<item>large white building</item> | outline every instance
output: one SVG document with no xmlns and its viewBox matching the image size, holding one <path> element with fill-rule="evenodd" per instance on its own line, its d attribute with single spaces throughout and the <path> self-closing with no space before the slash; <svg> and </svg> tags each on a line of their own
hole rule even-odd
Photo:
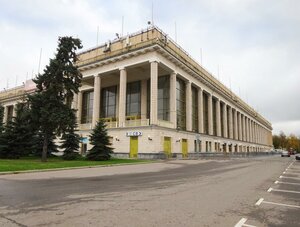
<svg viewBox="0 0 300 227">
<path fill-rule="evenodd" d="M 128 36 L 119 38 L 92 49 L 79 53 L 79 61 L 76 63 L 83 75 L 82 85 L 79 94 L 74 97 L 73 108 L 77 109 L 77 116 L 79 127 L 79 132 L 82 137 L 81 152 L 85 152 L 89 147 L 89 135 L 96 122 L 101 118 L 106 121 L 109 135 L 116 155 L 127 157 L 153 157 L 174 156 L 185 157 L 204 152 L 258 152 L 268 150 L 272 147 L 272 127 L 270 123 L 216 79 L 195 61 L 180 47 L 165 34 L 156 27 L 149 27 L 148 29 Z M 5 106 L 5 121 L 9 120 L 14 114 L 13 105 L 20 96 L 27 91 L 32 91 L 32 87 L 27 82 L 24 86 L 0 93 L 0 103 Z"/>
</svg>

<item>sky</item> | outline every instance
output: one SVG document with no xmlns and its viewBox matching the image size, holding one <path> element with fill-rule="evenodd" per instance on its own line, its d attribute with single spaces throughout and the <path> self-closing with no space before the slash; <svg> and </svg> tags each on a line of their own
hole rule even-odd
<svg viewBox="0 0 300 227">
<path fill-rule="evenodd" d="M 48 1 L 38 0 L 0 0 L 0 91 L 22 84 L 26 79 L 30 79 L 45 67 L 54 55 L 58 37 L 68 35 L 82 39 L 83 49 L 88 49 L 115 38 L 117 33 L 122 34 L 122 20 L 124 35 L 139 31 L 147 27 L 147 22 L 153 20 L 154 24 L 159 27 L 218 79 L 273 124 L 273 133 L 278 134 L 281 130 L 287 134 L 293 133 L 300 136 L 300 63 L 300 1 L 296 0 L 166 0 L 55 0 Z"/>
</svg>

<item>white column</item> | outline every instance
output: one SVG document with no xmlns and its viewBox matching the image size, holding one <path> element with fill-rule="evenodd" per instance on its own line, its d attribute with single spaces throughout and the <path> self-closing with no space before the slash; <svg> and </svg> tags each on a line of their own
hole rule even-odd
<svg viewBox="0 0 300 227">
<path fill-rule="evenodd" d="M 13 107 L 13 117 L 16 117 L 17 113 L 16 111 L 17 109 L 17 104 L 14 104 Z"/>
<path fill-rule="evenodd" d="M 250 120 L 250 141 L 253 142 L 253 122 L 254 121 Z"/>
<path fill-rule="evenodd" d="M 217 99 L 216 104 L 216 115 L 217 131 L 217 136 L 221 136 L 221 114 L 220 107 L 221 103 L 220 105 L 220 101 L 221 100 Z"/>
<path fill-rule="evenodd" d="M 120 69 L 120 76 L 119 93 L 119 127 L 125 127 L 125 123 L 126 107 L 126 98 L 127 80 L 127 72 L 125 68 L 121 68 L 123 69 Z"/>
<path fill-rule="evenodd" d="M 238 128 L 237 123 L 238 125 L 237 120 L 237 112 L 238 111 L 234 110 L 234 130 L 233 128 L 234 132 L 234 139 L 237 140 L 238 140 Z"/>
<path fill-rule="evenodd" d="M 198 88 L 198 116 L 199 132 L 202 133 L 204 132 L 203 119 L 203 92 L 201 88 Z M 204 143 L 204 141 L 201 142 Z"/>
<path fill-rule="evenodd" d="M 245 141 L 248 141 L 248 135 L 249 137 L 248 130 L 248 119 L 245 115 Z"/>
<path fill-rule="evenodd" d="M 96 127 L 95 126 L 99 120 L 100 116 L 100 97 L 101 83 L 101 79 L 99 75 L 98 75 L 94 77 L 94 89 L 93 106 L 93 110 L 92 123 L 92 127 Z"/>
<path fill-rule="evenodd" d="M 224 102 L 223 107 L 223 134 L 226 139 L 228 136 L 228 134 L 227 131 L 228 133 L 227 124 L 228 126 L 227 121 L 227 106 Z"/>
<path fill-rule="evenodd" d="M 213 135 L 213 120 L 212 105 L 212 95 L 210 94 L 208 94 L 208 123 L 209 135 Z"/>
<path fill-rule="evenodd" d="M 141 83 L 141 119 L 146 119 L 147 117 L 147 80 L 142 80 Z"/>
<path fill-rule="evenodd" d="M 81 124 L 82 110 L 82 101 L 83 93 L 80 91 L 79 90 L 78 96 L 78 100 L 77 105 L 78 103 L 77 108 L 77 123 L 80 124 Z"/>
<path fill-rule="evenodd" d="M 158 62 L 154 62 L 156 61 L 150 63 L 150 124 L 152 125 L 156 125 L 158 120 L 157 117 L 158 113 L 157 115 L 158 109 L 157 110 L 158 86 Z"/>
<path fill-rule="evenodd" d="M 186 130 L 188 131 L 192 131 L 192 98 L 191 87 L 191 83 L 192 82 L 188 81 L 186 83 Z"/>
<path fill-rule="evenodd" d="M 232 139 L 233 139 L 233 118 L 232 111 L 233 111 L 231 107 L 229 105 L 229 120 L 228 118 L 229 124 L 229 138 Z"/>
<path fill-rule="evenodd" d="M 177 128 L 176 107 L 176 73 L 174 72 L 172 72 L 170 76 L 170 120 L 173 125 L 173 128 Z"/>
<path fill-rule="evenodd" d="M 255 121 L 255 143 L 258 143 L 258 135 L 257 128 L 257 124 Z"/>
<path fill-rule="evenodd" d="M 7 120 L 7 106 L 3 106 L 4 110 L 3 123 L 6 124 Z"/>
<path fill-rule="evenodd" d="M 78 95 L 79 94 L 75 93 L 73 94 L 73 98 L 71 106 L 72 109 L 77 110 L 78 102 Z"/>
</svg>

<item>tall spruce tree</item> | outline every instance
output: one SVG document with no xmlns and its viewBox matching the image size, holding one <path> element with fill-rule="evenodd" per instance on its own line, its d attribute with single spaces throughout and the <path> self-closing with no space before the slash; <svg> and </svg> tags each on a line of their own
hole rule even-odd
<svg viewBox="0 0 300 227">
<path fill-rule="evenodd" d="M 79 152 L 78 154 L 80 138 L 78 134 L 76 134 L 75 130 L 77 127 L 75 112 L 75 111 L 71 109 L 70 111 L 69 122 L 70 123 L 67 128 L 65 132 L 63 134 L 61 138 L 62 142 L 60 148 L 63 149 L 63 159 L 68 160 L 72 160 L 76 159 L 80 157 Z"/>
<path fill-rule="evenodd" d="M 6 148 L 5 144 L 4 131 L 4 126 L 3 122 L 4 118 L 4 108 L 1 104 L 0 107 L 0 158 L 6 157 L 5 156 L 5 146 Z"/>
<path fill-rule="evenodd" d="M 50 59 L 50 63 L 45 69 L 43 73 L 38 75 L 36 79 L 34 79 L 37 88 L 35 93 L 28 96 L 31 108 L 32 118 L 35 125 L 37 127 L 43 141 L 42 162 L 47 161 L 47 157 L 49 140 L 54 134 L 58 136 L 67 130 L 68 125 L 70 125 L 68 118 L 70 107 L 64 102 L 67 100 L 72 100 L 74 93 L 78 93 L 82 76 L 76 65 L 73 64 L 77 61 L 76 50 L 82 48 L 81 40 L 70 37 L 60 37 L 58 41 L 57 53 L 53 59 Z"/>
<path fill-rule="evenodd" d="M 4 126 L 3 128 L 4 124 L 3 125 L 4 117 L 4 108 L 0 103 L 0 157 L 1 155 L 1 154 L 4 142 L 3 139 L 3 134 Z"/>
<path fill-rule="evenodd" d="M 0 135 L 3 130 L 3 126 L 4 116 L 4 108 L 0 103 Z"/>
<path fill-rule="evenodd" d="M 95 128 L 94 128 L 90 137 L 90 142 L 93 146 L 89 151 L 87 155 L 87 159 L 92 160 L 98 161 L 109 160 L 114 149 L 110 147 L 109 137 L 107 133 L 107 129 L 106 128 L 104 120 L 100 120 L 97 124 Z"/>
</svg>

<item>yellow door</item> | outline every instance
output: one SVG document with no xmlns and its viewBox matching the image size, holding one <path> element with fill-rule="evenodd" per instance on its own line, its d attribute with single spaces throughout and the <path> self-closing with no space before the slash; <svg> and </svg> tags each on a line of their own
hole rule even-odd
<svg viewBox="0 0 300 227">
<path fill-rule="evenodd" d="M 164 152 L 166 156 L 166 157 L 170 158 L 171 156 L 171 138 L 169 137 L 164 137 Z"/>
<path fill-rule="evenodd" d="M 183 158 L 187 158 L 188 156 L 188 146 L 187 139 L 182 139 L 182 156 Z"/>
<path fill-rule="evenodd" d="M 138 152 L 138 138 L 137 136 L 133 136 L 131 137 L 130 138 L 130 155 L 129 153 L 130 158 L 137 158 Z"/>
</svg>

